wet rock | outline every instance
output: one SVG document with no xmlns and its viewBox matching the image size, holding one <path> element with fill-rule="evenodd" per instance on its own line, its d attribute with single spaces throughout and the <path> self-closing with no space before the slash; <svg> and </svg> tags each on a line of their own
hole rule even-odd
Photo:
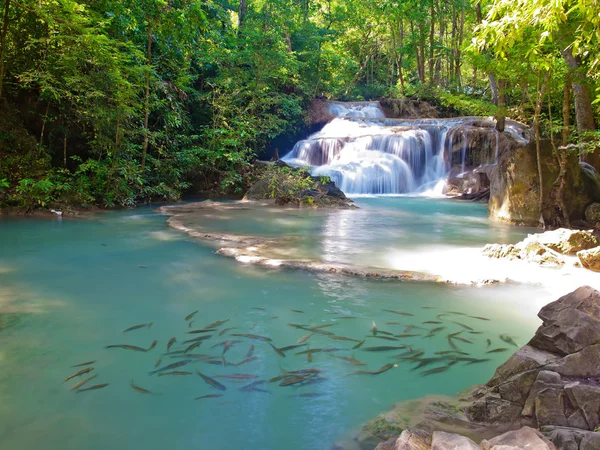
<svg viewBox="0 0 600 450">
<path fill-rule="evenodd" d="M 505 245 L 499 244 L 487 244 L 483 250 L 483 255 L 490 258 L 503 259 L 520 259 L 519 254 L 521 250 L 514 245 L 510 244 Z"/>
<path fill-rule="evenodd" d="M 587 250 L 600 245 L 600 241 L 591 231 L 573 230 L 561 228 L 530 236 L 538 242 L 555 251 L 565 255 L 574 254 L 582 250 Z"/>
<path fill-rule="evenodd" d="M 600 224 L 600 203 L 592 203 L 586 208 L 585 213 L 585 217 L 586 221 L 593 224 L 597 226 Z"/>
<path fill-rule="evenodd" d="M 431 447 L 432 437 L 430 434 L 422 430 L 405 430 L 396 441 L 395 444 L 394 450 L 430 450 Z"/>
<path fill-rule="evenodd" d="M 598 247 L 588 250 L 584 250 L 577 253 L 579 260 L 583 267 L 589 270 L 596 272 L 600 272 L 600 247 Z"/>
<path fill-rule="evenodd" d="M 487 386 L 496 386 L 507 381 L 512 376 L 540 368 L 558 359 L 558 356 L 550 352 L 536 348 L 530 345 L 525 345 L 511 356 L 505 363 L 498 367 L 493 377 L 488 381 Z"/>
<path fill-rule="evenodd" d="M 548 267 L 562 267 L 566 262 L 560 253 L 545 245 L 539 241 L 537 235 L 530 235 L 524 240 L 514 245 L 489 244 L 484 247 L 483 254 L 491 258 L 505 258 L 510 260 L 517 259 Z"/>
<path fill-rule="evenodd" d="M 580 447 L 580 443 L 586 435 L 591 432 L 583 430 L 567 427 L 546 426 L 541 428 L 542 433 L 556 446 L 558 450 L 578 450 Z"/>
<path fill-rule="evenodd" d="M 518 450 L 522 449 L 533 450 L 557 450 L 553 443 L 546 438 L 541 432 L 529 427 L 520 428 L 522 429 L 507 432 L 490 440 L 485 440 L 481 442 L 481 448 L 484 450 Z"/>
<path fill-rule="evenodd" d="M 440 431 L 434 431 L 432 438 L 431 450 L 481 450 L 479 446 L 469 438 L 455 434 L 448 433 Z"/>
</svg>

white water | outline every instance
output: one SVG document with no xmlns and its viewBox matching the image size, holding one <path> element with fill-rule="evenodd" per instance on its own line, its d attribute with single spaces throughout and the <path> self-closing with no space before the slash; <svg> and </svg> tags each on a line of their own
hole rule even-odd
<svg viewBox="0 0 600 450">
<path fill-rule="evenodd" d="M 468 132 L 475 122 L 482 122 L 481 118 L 470 117 L 451 119 L 396 120 L 386 118 L 377 102 L 352 103 L 330 102 L 328 112 L 336 117 L 321 130 L 305 140 L 299 141 L 283 160 L 294 166 L 310 166 L 312 175 L 329 175 L 346 194 L 368 194 L 441 193 L 444 184 L 440 182 L 446 178 L 452 166 L 458 166 L 464 172 L 468 161 L 471 166 L 497 163 L 497 133 L 490 133 L 490 142 L 482 142 L 481 146 L 490 151 L 482 151 L 478 161 L 474 161 L 473 148 L 468 148 Z M 460 150 L 458 156 L 460 161 L 453 161 L 452 149 L 457 146 Z"/>
</svg>

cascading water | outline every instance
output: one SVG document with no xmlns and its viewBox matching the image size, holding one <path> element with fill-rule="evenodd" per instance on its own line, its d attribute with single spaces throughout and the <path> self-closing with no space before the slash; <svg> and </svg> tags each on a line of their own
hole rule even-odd
<svg viewBox="0 0 600 450">
<path fill-rule="evenodd" d="M 343 191 L 349 194 L 395 194 L 423 192 L 430 189 L 446 178 L 451 168 L 455 166 L 464 171 L 468 166 L 497 163 L 497 143 L 492 132 L 478 143 L 482 148 L 477 159 L 469 148 L 469 127 L 480 126 L 483 119 L 474 117 L 451 119 L 432 119 L 404 120 L 387 118 L 377 102 L 348 103 L 329 102 L 329 113 L 336 117 L 322 129 L 305 140 L 299 141 L 283 160 L 294 166 L 311 166 L 312 175 L 329 175 Z M 455 154 L 461 161 L 455 161 Z"/>
</svg>

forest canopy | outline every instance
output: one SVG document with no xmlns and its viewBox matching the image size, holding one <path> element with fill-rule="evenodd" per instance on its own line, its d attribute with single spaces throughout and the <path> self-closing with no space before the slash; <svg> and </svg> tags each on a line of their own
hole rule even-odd
<svg viewBox="0 0 600 450">
<path fill-rule="evenodd" d="M 536 135 L 554 138 L 564 148 L 572 142 L 597 169 L 599 140 L 596 130 L 600 103 L 600 3 L 596 0 L 246 0 L 232 2 L 216 0 L 3 0 L 0 57 L 0 204 L 31 208 L 56 204 L 114 206 L 130 206 L 139 201 L 175 200 L 191 188 L 232 193 L 243 185 L 246 165 L 278 141 L 288 143 L 307 131 L 306 112 L 313 99 L 360 100 L 414 96 L 466 115 L 497 115 L 500 128 L 506 115 L 533 125 Z"/>
</svg>

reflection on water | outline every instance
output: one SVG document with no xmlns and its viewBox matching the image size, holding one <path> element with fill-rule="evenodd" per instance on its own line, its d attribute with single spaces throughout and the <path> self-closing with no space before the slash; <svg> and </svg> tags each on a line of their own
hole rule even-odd
<svg viewBox="0 0 600 450">
<path fill-rule="evenodd" d="M 442 285 L 377 281 L 327 274 L 314 274 L 243 265 L 213 254 L 213 249 L 174 233 L 165 223 L 165 218 L 142 208 L 134 212 L 110 212 L 92 221 L 46 221 L 15 219 L 0 221 L 0 266 L 16 268 L 0 274 L 0 315 L 18 306 L 20 319 L 0 329 L 0 440 L 3 449 L 28 450 L 43 444 L 46 450 L 204 448 L 219 449 L 247 448 L 305 450 L 322 449 L 398 401 L 435 393 L 450 395 L 489 378 L 497 365 L 508 357 L 508 352 L 487 354 L 486 338 L 499 348 L 499 334 L 510 334 L 520 346 L 525 343 L 539 324 L 534 312 L 555 296 L 535 287 L 502 286 L 483 289 Z M 403 211 L 403 200 L 367 199 L 356 215 L 297 211 L 276 213 L 280 221 L 256 221 L 232 215 L 238 223 L 227 225 L 248 234 L 254 227 L 275 234 L 285 227 L 306 253 L 319 251 L 331 259 L 352 257 L 377 262 L 393 249 L 418 248 L 430 242 L 461 246 L 461 240 L 472 244 L 485 238 L 480 235 L 460 235 L 460 226 L 484 230 L 486 238 L 499 233 L 498 229 L 468 215 L 483 216 L 477 208 L 449 209 L 427 226 L 424 204 L 418 203 Z M 254 344 L 257 359 L 237 367 L 195 362 L 189 366 L 211 377 L 241 373 L 256 375 L 258 380 L 269 380 L 286 370 L 321 369 L 325 379 L 315 384 L 282 387 L 275 383 L 264 383 L 268 393 L 238 390 L 244 385 L 226 378 L 217 378 L 228 390 L 216 391 L 197 376 L 148 376 L 173 336 L 179 351 L 191 330 L 225 318 L 230 321 L 218 328 L 237 327 L 200 345 L 194 352 L 220 358 L 224 347 L 212 346 L 226 340 L 240 340 L 225 353 L 227 362 L 242 362 Z M 364 347 L 407 345 L 431 355 L 449 349 L 447 335 L 461 331 L 471 343 L 455 342 L 473 358 L 490 360 L 472 364 L 461 360 L 445 372 L 426 376 L 413 364 L 396 358 L 402 351 L 352 350 L 355 341 L 339 341 L 317 332 L 305 343 L 312 349 L 340 347 L 346 350 L 334 354 L 357 359 L 367 365 L 358 368 L 373 371 L 392 361 L 399 366 L 378 375 L 346 376 L 357 369 L 344 360 L 316 351 L 311 360 L 290 350 L 282 358 L 266 342 L 228 335 L 234 333 L 267 336 L 277 348 L 293 345 L 309 331 L 288 326 L 292 322 L 309 328 L 330 323 L 335 335 L 366 341 Z M 90 384 L 110 383 L 103 390 L 78 393 L 68 391 L 77 380 L 62 381 L 76 371 L 71 366 L 90 360 L 98 377 Z M 455 320 L 485 334 L 468 334 L 469 330 L 449 320 L 439 332 L 425 340 L 433 325 L 422 324 L 447 310 L 492 318 L 488 323 L 464 317 Z M 128 344 L 147 348 L 154 339 L 159 343 L 150 353 L 104 348 L 108 344 Z M 390 341 L 371 336 L 372 323 L 392 334 L 419 334 Z M 162 395 L 142 395 L 130 387 L 132 378 L 135 384 Z M 153 327 L 122 333 L 131 326 L 151 322 Z M 184 317 L 198 309 L 191 328 Z M 194 398 L 220 392 L 223 397 L 194 400 Z M 414 315 L 402 316 L 383 310 L 403 311 Z M 431 209 L 446 207 L 432 202 Z M 172 360 L 162 355 L 163 365 Z"/>
</svg>

